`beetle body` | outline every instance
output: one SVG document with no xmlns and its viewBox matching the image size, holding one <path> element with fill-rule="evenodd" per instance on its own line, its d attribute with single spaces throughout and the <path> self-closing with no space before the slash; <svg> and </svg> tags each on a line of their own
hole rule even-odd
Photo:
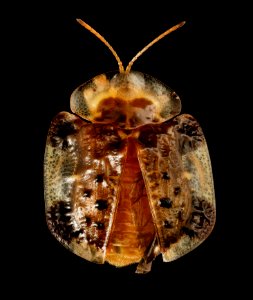
<svg viewBox="0 0 253 300">
<path fill-rule="evenodd" d="M 151 76 L 138 72 L 125 72 L 102 74 L 81 85 L 72 93 L 70 106 L 73 113 L 61 112 L 52 121 L 48 135 L 45 154 L 44 171 L 46 213 L 48 226 L 53 235 L 66 247 L 76 254 L 91 262 L 100 263 L 107 262 L 120 268 L 138 262 L 137 273 L 145 273 L 150 271 L 152 260 L 161 253 L 165 262 L 172 261 L 191 251 L 207 238 L 213 228 L 215 221 L 215 200 L 211 165 L 206 142 L 202 131 L 197 121 L 188 114 L 180 115 L 181 103 L 177 94 L 171 89 Z"/>
</svg>

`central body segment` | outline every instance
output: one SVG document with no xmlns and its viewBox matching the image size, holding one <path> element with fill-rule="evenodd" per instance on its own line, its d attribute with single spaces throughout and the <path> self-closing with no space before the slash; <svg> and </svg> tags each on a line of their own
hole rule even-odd
<svg viewBox="0 0 253 300">
<path fill-rule="evenodd" d="M 132 138 L 127 138 L 127 154 L 120 182 L 119 195 L 119 199 L 114 221 L 107 248 L 106 255 L 106 261 L 117 266 L 122 266 L 138 262 L 142 259 L 148 249 L 146 248 L 153 242 L 155 234 L 155 229 L 147 196 L 147 194 L 137 156 L 137 152 L 135 142 Z"/>
</svg>

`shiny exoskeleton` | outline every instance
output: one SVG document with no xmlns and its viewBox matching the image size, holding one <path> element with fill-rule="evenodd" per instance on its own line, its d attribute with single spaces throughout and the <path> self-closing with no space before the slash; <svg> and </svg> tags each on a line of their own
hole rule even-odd
<svg viewBox="0 0 253 300">
<path fill-rule="evenodd" d="M 71 109 L 73 113 L 61 112 L 53 120 L 50 127 L 46 144 L 44 172 L 45 196 L 47 223 L 52 234 L 65 246 L 76 254 L 91 262 L 102 263 L 107 262 L 118 267 L 138 263 L 137 273 L 145 273 L 150 271 L 152 260 L 161 253 L 165 262 L 172 261 L 191 251 L 208 237 L 215 223 L 215 199 L 211 166 L 206 142 L 202 131 L 197 121 L 189 114 L 180 115 L 181 103 L 178 94 L 151 76 L 138 72 L 122 70 L 118 73 L 111 73 L 99 75 L 76 89 L 71 96 Z"/>
</svg>

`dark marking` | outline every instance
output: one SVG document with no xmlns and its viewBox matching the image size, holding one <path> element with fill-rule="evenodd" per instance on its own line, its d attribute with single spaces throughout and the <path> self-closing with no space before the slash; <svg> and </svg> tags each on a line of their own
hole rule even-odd
<svg viewBox="0 0 253 300">
<path fill-rule="evenodd" d="M 61 146 L 63 150 L 66 150 L 66 147 L 67 145 L 65 141 L 67 136 L 75 133 L 76 131 L 75 127 L 74 126 L 71 122 L 66 122 L 65 120 L 59 119 L 61 120 L 56 120 L 52 127 L 51 126 L 49 137 L 50 135 L 50 140 L 52 147 L 58 147 L 63 140 L 63 143 Z"/>
<path fill-rule="evenodd" d="M 107 200 L 103 199 L 98 199 L 95 204 L 95 207 L 99 210 L 103 210 L 107 209 L 108 205 Z"/>
<path fill-rule="evenodd" d="M 51 136 L 50 139 L 50 140 L 52 147 L 56 147 L 60 145 L 60 138 L 59 138 L 55 136 Z"/>
<path fill-rule="evenodd" d="M 124 134 L 129 135 L 134 131 L 131 129 L 123 129 L 125 128 L 121 129 Z"/>
<path fill-rule="evenodd" d="M 172 202 L 170 198 L 162 198 L 158 201 L 160 201 L 160 206 L 166 208 L 171 208 L 172 206 Z M 166 220 L 165 222 L 167 222 Z"/>
<path fill-rule="evenodd" d="M 197 122 L 190 122 L 188 123 L 182 123 L 180 127 L 177 129 L 178 131 L 179 132 L 187 135 L 191 137 L 200 135 L 199 132 L 199 124 L 198 126 Z"/>
<path fill-rule="evenodd" d="M 153 104 L 150 100 L 143 98 L 137 98 L 133 100 L 132 100 L 130 104 L 132 107 L 145 108 L 148 106 Z"/>
<path fill-rule="evenodd" d="M 92 190 L 91 189 L 87 189 L 86 191 L 85 189 L 83 196 L 86 197 L 90 197 L 92 193 Z"/>
<path fill-rule="evenodd" d="M 203 199 L 201 199 L 197 197 L 193 197 L 192 201 L 192 205 L 193 211 L 201 213 L 203 213 L 204 217 L 208 220 L 209 223 L 211 223 L 215 217 L 214 208 L 209 202 Z"/>
<path fill-rule="evenodd" d="M 100 222 L 98 222 L 96 223 L 97 229 L 101 230 L 104 229 L 104 223 Z"/>
<path fill-rule="evenodd" d="M 179 221 L 183 221 L 183 214 L 181 209 L 179 212 L 178 210 L 178 214 L 177 217 Z"/>
<path fill-rule="evenodd" d="M 115 135 L 115 132 L 113 127 L 112 126 L 104 125 L 102 126 L 97 127 L 97 129 L 99 129 L 101 135 L 107 136 L 110 137 Z"/>
<path fill-rule="evenodd" d="M 110 151 L 111 150 L 119 150 L 122 146 L 122 139 L 121 141 L 120 137 L 116 137 L 111 140 L 113 141 L 110 141 L 108 145 Z"/>
<path fill-rule="evenodd" d="M 163 172 L 162 175 L 162 179 L 167 180 L 171 179 L 170 178 L 169 174 L 167 172 Z"/>
<path fill-rule="evenodd" d="M 153 148 L 157 147 L 157 137 L 156 133 L 152 132 L 151 132 L 149 128 L 145 129 L 143 128 L 138 139 L 145 147 L 149 148 Z"/>
<path fill-rule="evenodd" d="M 64 123 L 59 123 L 56 129 L 56 136 L 57 136 L 63 139 L 67 137 L 66 136 L 70 135 L 75 133 L 76 131 L 73 124 L 69 122 L 62 122 Z"/>
<path fill-rule="evenodd" d="M 189 236 L 191 238 L 195 237 L 196 236 L 196 232 L 193 230 L 187 227 L 182 227 L 182 232 Z"/>
<path fill-rule="evenodd" d="M 79 242 L 83 241 L 84 237 L 80 236 L 82 237 L 79 236 L 84 233 L 83 229 L 81 229 L 77 231 L 74 231 L 72 235 L 74 239 L 75 237 L 77 241 L 77 243 L 81 243 Z"/>
<path fill-rule="evenodd" d="M 62 144 L 62 150 L 67 150 L 67 149 L 69 145 L 68 140 L 64 139 L 63 143 Z"/>
<path fill-rule="evenodd" d="M 193 212 L 190 220 L 190 223 L 194 223 L 195 226 L 199 228 L 202 228 L 204 223 L 204 220 L 210 221 L 205 217 L 206 216 L 202 213 L 204 212 Z"/>
<path fill-rule="evenodd" d="M 100 116 L 95 118 L 94 120 L 100 122 L 116 122 L 120 119 L 122 120 L 121 123 L 124 122 L 124 114 L 121 112 L 124 111 L 125 101 L 122 100 L 117 98 L 107 98 L 100 102 L 99 107 L 98 105 L 97 111 L 101 113 L 101 115 Z"/>
<path fill-rule="evenodd" d="M 176 195 L 180 194 L 181 190 L 181 188 L 179 187 L 175 187 L 174 190 L 174 195 Z"/>
<path fill-rule="evenodd" d="M 203 199 L 194 196 L 192 200 L 192 212 L 184 227 L 184 233 L 188 234 L 191 237 L 198 236 L 196 237 L 201 238 L 203 239 L 209 234 L 212 229 L 213 225 L 215 221 L 215 210 L 213 206 L 207 201 Z"/>
<path fill-rule="evenodd" d="M 172 223 L 167 220 L 165 220 L 164 223 L 164 227 L 170 229 L 168 228 L 173 228 L 172 224 L 170 224 Z"/>
<path fill-rule="evenodd" d="M 99 183 L 103 182 L 103 180 L 104 174 L 98 174 L 95 179 L 95 181 Z"/>
<path fill-rule="evenodd" d="M 119 123 L 125 123 L 126 121 L 126 115 L 122 114 L 119 114 L 117 121 Z"/>
<path fill-rule="evenodd" d="M 95 244 L 97 248 L 103 249 L 102 248 L 104 245 L 104 240 L 100 239 L 102 240 L 99 239 L 97 240 L 95 240 L 97 241 L 92 243 Z"/>
<path fill-rule="evenodd" d="M 171 245 L 172 244 L 177 242 L 178 241 L 178 237 L 177 237 L 173 235 L 171 236 L 167 236 L 163 243 L 165 248 L 169 248 Z"/>
<path fill-rule="evenodd" d="M 73 228 L 71 222 L 71 208 L 69 207 L 69 203 L 68 203 L 64 201 L 60 201 L 51 206 L 47 213 L 47 219 L 48 225 L 51 230 L 54 234 L 62 239 L 68 243 L 70 243 L 73 237 L 74 237 L 74 233 Z"/>
<path fill-rule="evenodd" d="M 178 120 L 179 122 L 177 126 L 175 127 L 177 131 L 181 134 L 180 137 L 179 143 L 181 152 L 184 154 L 196 148 L 203 140 L 203 133 L 199 125 L 195 119 L 189 116 L 187 117 L 182 118 L 182 120 Z"/>
<path fill-rule="evenodd" d="M 90 217 L 86 217 L 85 219 L 87 226 L 90 226 L 92 222 Z"/>
</svg>

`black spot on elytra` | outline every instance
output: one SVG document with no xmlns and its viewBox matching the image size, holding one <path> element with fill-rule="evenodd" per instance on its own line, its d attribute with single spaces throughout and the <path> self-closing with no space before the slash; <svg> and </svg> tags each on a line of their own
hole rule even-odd
<svg viewBox="0 0 253 300">
<path fill-rule="evenodd" d="M 160 206 L 166 208 L 171 208 L 172 206 L 172 202 L 170 198 L 162 198 L 158 201 L 160 201 Z M 166 220 L 165 222 L 167 222 Z"/>
<path fill-rule="evenodd" d="M 73 237 L 79 240 L 80 243 L 80 235 L 84 232 L 83 229 L 79 229 L 81 230 L 76 231 L 75 230 L 72 234 Z"/>
<path fill-rule="evenodd" d="M 167 220 L 165 220 L 164 223 L 164 227 L 168 229 L 171 228 L 173 228 L 172 224 L 170 224 L 172 223 Z"/>
<path fill-rule="evenodd" d="M 92 222 L 90 217 L 85 217 L 85 219 L 87 226 L 91 226 L 91 224 Z"/>
<path fill-rule="evenodd" d="M 162 175 L 162 179 L 167 180 L 171 179 L 170 178 L 169 174 L 167 172 L 163 172 Z"/>
<path fill-rule="evenodd" d="M 126 115 L 124 114 L 119 114 L 118 119 L 117 117 L 117 122 L 120 123 L 125 123 L 126 121 Z"/>
<path fill-rule="evenodd" d="M 61 121 L 59 123 L 54 126 L 50 134 L 50 140 L 52 147 L 56 147 L 59 146 L 62 141 L 62 150 L 66 150 L 68 146 L 68 143 L 66 139 L 67 136 L 75 133 L 76 131 L 73 124 L 69 122 Z"/>
<path fill-rule="evenodd" d="M 179 187 L 175 187 L 174 190 L 174 195 L 178 195 L 181 191 L 181 188 Z"/>
<path fill-rule="evenodd" d="M 59 124 L 58 123 L 57 129 L 55 135 L 63 139 L 67 137 L 67 136 L 75 133 L 76 131 L 73 124 L 69 122 L 63 122 Z"/>
<path fill-rule="evenodd" d="M 97 201 L 96 199 L 95 207 L 99 210 L 103 210 L 107 209 L 108 205 L 107 200 L 103 199 L 98 199 Z"/>
<path fill-rule="evenodd" d="M 147 129 L 143 128 L 143 129 L 140 133 L 138 140 L 146 147 L 149 148 L 153 148 L 157 147 L 157 137 L 156 133 L 150 131 L 150 130 L 148 127 Z"/>
<path fill-rule="evenodd" d="M 83 194 L 84 197 L 90 197 L 92 193 L 92 190 L 90 189 L 86 189 Z"/>
<path fill-rule="evenodd" d="M 104 227 L 104 223 L 100 222 L 98 222 L 96 223 L 97 229 L 101 230 L 104 229 L 105 225 Z"/>
<path fill-rule="evenodd" d="M 182 229 L 181 229 L 183 233 L 185 233 L 187 235 L 191 238 L 194 238 L 192 237 L 196 236 L 196 232 L 193 230 L 187 227 L 182 227 Z"/>
<path fill-rule="evenodd" d="M 179 211 L 178 212 L 177 217 L 179 221 L 183 221 L 183 215 L 181 210 Z"/>
<path fill-rule="evenodd" d="M 100 174 L 96 175 L 95 181 L 99 183 L 103 182 L 104 174 Z"/>
<path fill-rule="evenodd" d="M 124 134 L 129 135 L 133 132 L 132 129 L 122 129 L 121 129 L 123 133 L 124 131 Z"/>
<path fill-rule="evenodd" d="M 111 141 L 109 142 L 108 146 L 109 150 L 119 150 L 122 146 L 122 139 L 121 141 L 120 137 L 116 137 Z"/>
<path fill-rule="evenodd" d="M 167 236 L 165 240 L 164 241 L 164 246 L 165 248 L 169 248 L 171 245 L 172 244 L 177 242 L 178 241 L 178 237 L 174 236 Z"/>
<path fill-rule="evenodd" d="M 69 145 L 68 140 L 64 139 L 62 143 L 62 150 L 66 150 L 67 149 Z"/>
</svg>

